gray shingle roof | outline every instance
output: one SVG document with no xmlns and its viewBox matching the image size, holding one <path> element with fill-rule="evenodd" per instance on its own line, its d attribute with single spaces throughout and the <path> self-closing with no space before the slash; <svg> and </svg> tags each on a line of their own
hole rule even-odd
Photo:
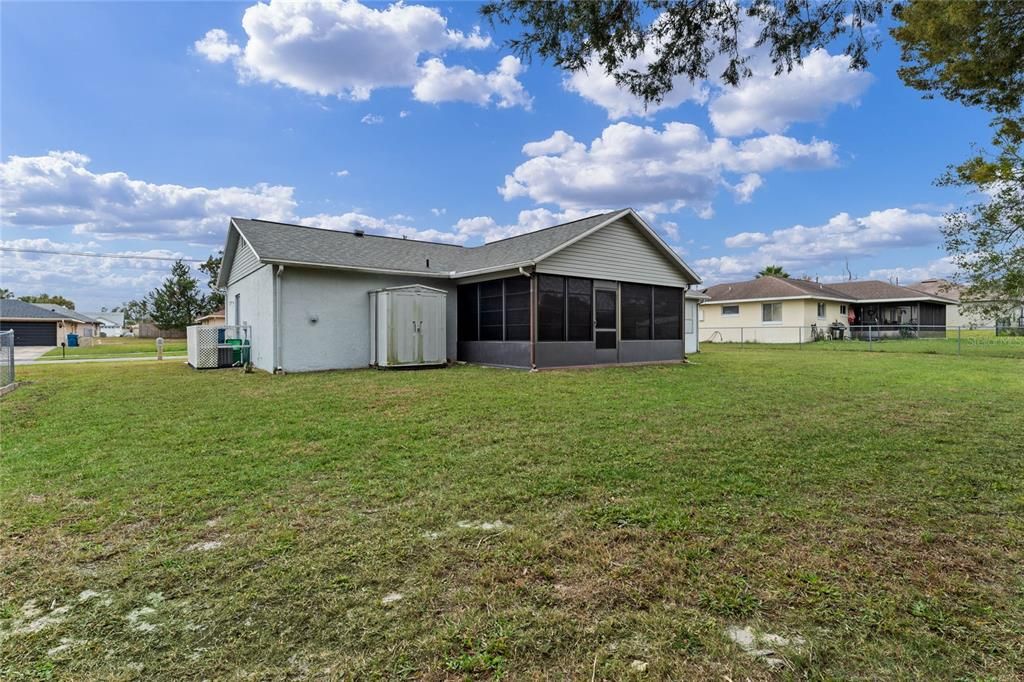
<svg viewBox="0 0 1024 682">
<path fill-rule="evenodd" d="M 827 285 L 803 280 L 767 276 L 748 281 L 715 285 L 704 290 L 710 301 L 797 297 L 802 296 L 813 296 L 853 301 L 852 297 Z"/>
<path fill-rule="evenodd" d="M 95 320 L 75 311 L 53 304 L 35 304 L 13 299 L 0 300 L 0 318 L 54 320 L 74 320 L 84 322 L 95 322 Z"/>
<path fill-rule="evenodd" d="M 452 272 L 464 272 L 515 265 L 530 261 L 581 235 L 618 212 L 597 215 L 474 247 L 470 247 L 366 234 L 362 236 L 349 232 L 251 219 L 232 218 L 233 223 L 263 261 L 276 262 L 291 262 L 332 266 L 402 271 L 426 275 L 447 276 Z"/>
<path fill-rule="evenodd" d="M 830 286 L 858 300 L 897 300 L 901 299 L 918 300 L 925 300 L 932 299 L 947 302 L 955 302 L 951 298 L 927 293 L 920 291 L 875 280 L 862 280 L 837 283 Z"/>
<path fill-rule="evenodd" d="M 117 326 L 123 326 L 124 322 L 124 312 L 87 312 L 83 311 L 81 314 L 93 319 L 100 321 L 100 318 L 113 323 Z"/>
<path fill-rule="evenodd" d="M 854 281 L 826 284 L 802 280 L 773 277 L 761 277 L 753 280 L 716 285 L 705 290 L 711 301 L 737 300 L 809 296 L 840 299 L 853 302 L 867 300 L 934 300 L 944 302 L 952 300 L 943 297 L 875 280 Z"/>
<path fill-rule="evenodd" d="M 261 260 L 273 262 L 294 262 L 342 267 L 353 267 L 405 271 L 443 276 L 454 269 L 463 247 L 445 244 L 372 235 L 358 236 L 354 233 L 257 220 L 235 218 L 231 220 L 256 252 Z"/>
</svg>

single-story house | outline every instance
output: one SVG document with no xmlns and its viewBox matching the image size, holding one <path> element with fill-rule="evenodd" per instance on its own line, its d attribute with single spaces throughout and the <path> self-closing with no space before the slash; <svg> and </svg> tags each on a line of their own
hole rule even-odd
<svg viewBox="0 0 1024 682">
<path fill-rule="evenodd" d="M 89 312 L 83 311 L 83 314 L 99 322 L 99 335 L 107 337 L 120 337 L 125 333 L 123 312 Z"/>
<path fill-rule="evenodd" d="M 14 344 L 18 346 L 56 346 L 67 341 L 67 334 L 74 333 L 86 338 L 98 335 L 100 326 L 97 321 L 81 313 L 54 304 L 35 304 L 13 299 L 0 300 L 0 330 L 14 330 Z"/>
<path fill-rule="evenodd" d="M 204 326 L 217 326 L 224 325 L 226 319 L 223 307 L 222 309 L 215 311 L 203 316 L 196 318 L 195 323 Z"/>
<path fill-rule="evenodd" d="M 415 285 L 445 294 L 443 320 L 446 360 L 528 368 L 679 360 L 698 350 L 697 299 L 689 289 L 702 280 L 632 209 L 623 209 L 472 247 L 340 231 L 251 219 L 231 218 L 218 285 L 226 290 L 226 324 L 250 327 L 253 365 L 268 371 L 302 371 L 364 367 L 373 364 L 371 349 L 377 330 L 371 330 L 371 292 Z"/>
<path fill-rule="evenodd" d="M 825 335 L 863 337 L 870 335 L 877 337 L 898 336 L 911 330 L 918 336 L 945 335 L 946 308 L 952 301 L 946 298 L 875 280 L 852 281 L 828 284 L 805 280 L 767 276 L 746 281 L 716 285 L 703 290 L 707 297 L 701 304 L 701 341 L 795 343 L 812 341 Z"/>
<path fill-rule="evenodd" d="M 936 278 L 924 280 L 907 285 L 908 288 L 954 300 L 947 307 L 946 319 L 949 326 L 977 328 L 990 328 L 1000 326 L 1024 328 L 1024 301 L 1010 302 L 1005 305 L 1005 314 L 997 318 L 983 314 L 971 308 L 970 303 L 992 303 L 996 299 L 968 301 L 964 299 L 966 287 L 944 279 Z"/>
</svg>

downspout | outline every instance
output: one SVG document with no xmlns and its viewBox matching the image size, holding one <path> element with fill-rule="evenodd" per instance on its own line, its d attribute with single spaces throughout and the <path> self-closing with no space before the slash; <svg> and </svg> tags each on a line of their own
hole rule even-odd
<svg viewBox="0 0 1024 682">
<path fill-rule="evenodd" d="M 522 275 L 530 279 L 530 364 L 531 370 L 536 370 L 536 341 L 537 335 L 536 330 L 537 290 L 536 279 L 524 267 L 520 266 L 519 271 Z"/>
<path fill-rule="evenodd" d="M 277 265 L 276 270 L 274 284 L 274 347 L 273 351 L 274 357 L 274 368 L 275 373 L 283 373 L 283 355 L 282 344 L 283 328 L 281 316 L 282 314 L 282 290 L 284 265 Z"/>
<path fill-rule="evenodd" d="M 682 332 L 683 342 L 683 351 L 682 358 L 683 362 L 688 362 L 688 357 L 686 351 L 686 338 L 687 334 L 686 329 L 686 318 L 688 307 L 686 295 L 690 289 L 691 286 L 688 282 L 684 287 L 684 294 L 682 298 L 682 324 L 683 328 Z M 696 326 L 697 322 L 695 318 L 693 322 L 694 326 L 695 337 L 697 334 Z"/>
</svg>

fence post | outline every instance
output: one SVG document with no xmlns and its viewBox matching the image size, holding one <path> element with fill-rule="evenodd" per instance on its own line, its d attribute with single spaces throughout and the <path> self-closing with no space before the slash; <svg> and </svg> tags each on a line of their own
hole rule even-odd
<svg viewBox="0 0 1024 682">
<path fill-rule="evenodd" d="M 868 324 L 868 333 L 869 347 L 869 351 L 873 350 L 873 339 L 872 326 Z"/>
<path fill-rule="evenodd" d="M 957 355 L 959 356 L 961 353 L 961 326 L 957 326 Z"/>
<path fill-rule="evenodd" d="M 740 330 L 740 339 L 741 349 L 744 343 L 744 337 L 743 328 L 741 325 Z"/>
<path fill-rule="evenodd" d="M 798 349 L 802 349 L 802 326 L 801 326 L 799 327 L 798 328 Z"/>
</svg>

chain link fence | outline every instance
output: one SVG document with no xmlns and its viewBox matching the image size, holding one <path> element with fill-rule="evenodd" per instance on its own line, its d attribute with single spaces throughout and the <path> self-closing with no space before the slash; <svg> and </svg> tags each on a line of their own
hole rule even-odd
<svg viewBox="0 0 1024 682">
<path fill-rule="evenodd" d="M 6 389 L 10 385 L 14 384 L 15 380 L 14 345 L 14 330 L 0 331 L 0 390 Z"/>
<path fill-rule="evenodd" d="M 794 326 L 766 324 L 759 326 L 723 327 L 700 326 L 700 340 L 703 347 L 719 345 L 746 348 L 773 348 L 799 350 L 813 349 L 818 350 L 921 353 L 951 355 L 1001 357 L 1024 359 L 1024 326 L 966 327 L 916 325 L 816 325 Z"/>
</svg>

